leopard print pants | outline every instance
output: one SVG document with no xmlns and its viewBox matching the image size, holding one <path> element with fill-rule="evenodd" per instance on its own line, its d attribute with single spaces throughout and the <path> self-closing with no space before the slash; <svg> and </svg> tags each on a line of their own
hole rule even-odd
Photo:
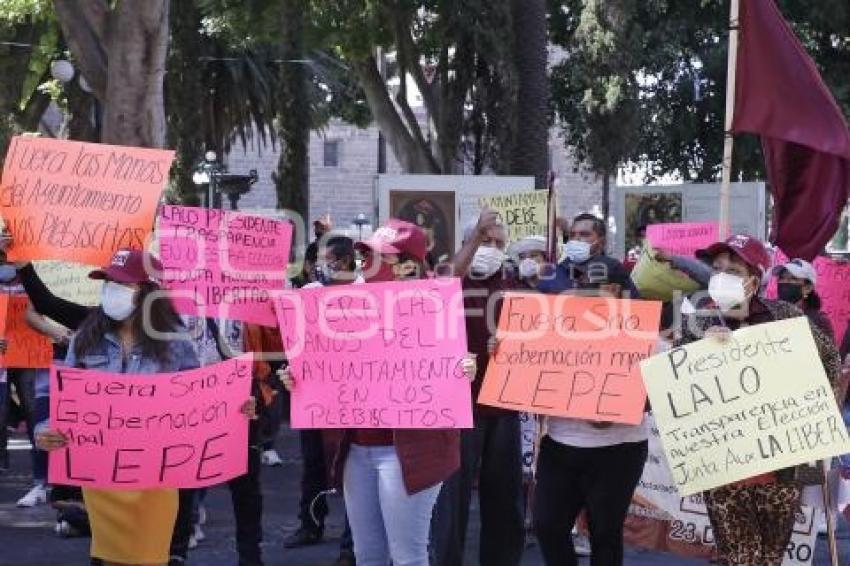
<svg viewBox="0 0 850 566">
<path fill-rule="evenodd" d="M 801 490 L 796 484 L 780 483 L 758 485 L 728 485 L 704 493 L 705 500 L 714 535 L 720 565 L 725 566 L 780 566 L 791 536 L 796 514 L 800 509 Z"/>
</svg>

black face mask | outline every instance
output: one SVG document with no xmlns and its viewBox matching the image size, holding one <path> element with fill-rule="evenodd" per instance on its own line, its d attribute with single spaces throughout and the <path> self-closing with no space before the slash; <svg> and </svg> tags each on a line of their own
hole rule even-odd
<svg viewBox="0 0 850 566">
<path fill-rule="evenodd" d="M 796 304 L 803 299 L 803 286 L 792 283 L 779 283 L 777 287 L 778 291 L 778 298 L 783 301 L 793 304 Z"/>
</svg>

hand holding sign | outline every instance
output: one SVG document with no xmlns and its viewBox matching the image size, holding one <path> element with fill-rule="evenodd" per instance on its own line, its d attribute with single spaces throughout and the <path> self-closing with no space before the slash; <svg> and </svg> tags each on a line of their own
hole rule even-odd
<svg viewBox="0 0 850 566">
<path fill-rule="evenodd" d="M 248 421 L 255 413 L 255 402 L 249 397 L 252 375 L 252 358 L 250 354 L 207 367 L 178 373 L 141 375 L 115 374 L 54 366 L 51 371 L 50 430 L 38 436 L 38 445 L 45 450 L 52 450 L 49 461 L 50 483 L 119 489 L 143 489 L 157 486 L 191 488 L 217 484 L 245 473 L 247 464 Z"/>
<path fill-rule="evenodd" d="M 106 264 L 115 251 L 122 248 L 142 248 L 153 227 L 154 216 L 160 195 L 166 183 L 174 152 L 167 150 L 95 144 L 48 138 L 16 136 L 12 139 L 6 156 L 0 188 L 0 209 L 7 227 L 14 237 L 15 245 L 9 251 L 9 261 L 40 259 L 66 259 L 94 265 Z"/>
<path fill-rule="evenodd" d="M 282 379 L 292 392 L 292 428 L 470 428 L 472 424 L 469 372 L 474 376 L 474 366 L 464 359 L 467 354 L 459 279 L 410 281 L 310 289 L 285 294 L 276 301 L 283 341 L 290 368 L 281 372 Z"/>
<path fill-rule="evenodd" d="M 850 441 L 825 374 L 806 317 L 747 327 L 735 332 L 724 344 L 708 338 L 641 362 L 641 369 L 666 454 L 680 493 L 684 496 L 767 472 L 849 452 Z"/>
<path fill-rule="evenodd" d="M 638 371 L 638 362 L 650 356 L 656 344 L 661 303 L 623 300 L 603 297 L 575 297 L 526 293 L 509 293 L 505 295 L 499 323 L 499 343 L 489 362 L 478 402 L 487 405 L 527 412 L 588 420 L 639 424 L 644 411 L 645 395 Z"/>
</svg>

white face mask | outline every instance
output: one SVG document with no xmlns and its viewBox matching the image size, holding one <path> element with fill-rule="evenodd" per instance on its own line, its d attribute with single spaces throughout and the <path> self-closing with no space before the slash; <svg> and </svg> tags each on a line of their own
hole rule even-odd
<svg viewBox="0 0 850 566">
<path fill-rule="evenodd" d="M 564 246 L 563 257 L 574 263 L 582 263 L 591 258 L 591 244 L 580 240 L 569 240 Z"/>
<path fill-rule="evenodd" d="M 744 303 L 746 299 L 746 295 L 744 279 L 737 276 L 724 273 L 718 273 L 711 276 L 709 283 L 708 290 L 709 295 L 712 299 L 722 311 L 728 311 Z"/>
<path fill-rule="evenodd" d="M 491 246 L 480 246 L 476 252 L 471 263 L 471 268 L 474 273 L 489 276 L 497 272 L 505 260 L 505 255 L 503 251 Z"/>
<path fill-rule="evenodd" d="M 535 259 L 527 258 L 520 261 L 518 267 L 520 277 L 525 278 L 530 278 L 538 276 L 539 272 L 539 265 Z"/>
<path fill-rule="evenodd" d="M 116 321 L 124 321 L 132 315 L 136 307 L 135 302 L 136 290 L 120 284 L 108 280 L 103 286 L 101 294 L 101 306 L 106 316 Z"/>
</svg>

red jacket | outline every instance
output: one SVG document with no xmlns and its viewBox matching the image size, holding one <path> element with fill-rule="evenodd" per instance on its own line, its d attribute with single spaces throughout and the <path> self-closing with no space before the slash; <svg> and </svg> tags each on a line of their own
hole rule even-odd
<svg viewBox="0 0 850 566">
<path fill-rule="evenodd" d="M 404 484 L 409 494 L 414 494 L 444 481 L 460 468 L 460 431 L 456 429 L 435 429 L 431 430 L 413 429 L 394 429 L 393 434 L 394 445 L 401 465 Z M 337 446 L 333 469 L 332 481 L 337 488 L 341 487 L 345 462 L 350 448 L 352 431 L 347 429 L 343 434 Z"/>
</svg>

